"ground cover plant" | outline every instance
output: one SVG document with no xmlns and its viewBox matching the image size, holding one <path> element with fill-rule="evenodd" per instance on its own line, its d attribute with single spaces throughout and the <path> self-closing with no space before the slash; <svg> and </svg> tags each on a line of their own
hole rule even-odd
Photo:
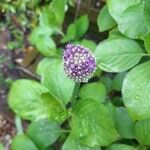
<svg viewBox="0 0 150 150">
<path fill-rule="evenodd" d="M 38 64 L 36 72 L 41 78 L 40 82 L 27 79 L 21 79 L 14 82 L 10 90 L 8 97 L 8 102 L 10 107 L 16 114 L 16 125 L 18 130 L 18 134 L 13 140 L 11 150 L 50 150 L 52 149 L 73 150 L 150 150 L 150 68 L 150 0 L 107 0 L 106 4 L 101 10 L 97 19 L 97 25 L 100 32 L 108 31 L 108 38 L 97 44 L 94 41 L 83 38 L 89 27 L 89 22 L 88 15 L 79 16 L 75 21 L 69 24 L 65 32 L 62 27 L 65 18 L 65 14 L 70 7 L 71 1 L 63 0 L 55 0 L 46 4 L 39 10 L 37 23 L 31 31 L 29 40 L 45 58 Z M 21 119 L 30 121 L 29 126 L 23 131 L 21 124 Z"/>
</svg>

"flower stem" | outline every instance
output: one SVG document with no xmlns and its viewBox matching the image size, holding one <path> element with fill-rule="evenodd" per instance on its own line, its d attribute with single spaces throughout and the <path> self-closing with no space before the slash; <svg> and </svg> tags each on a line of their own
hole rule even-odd
<svg viewBox="0 0 150 150">
<path fill-rule="evenodd" d="M 71 101 L 72 108 L 73 108 L 76 102 L 76 99 L 79 91 L 80 85 L 80 83 L 79 82 L 75 82 L 75 84 L 72 96 Z"/>
<path fill-rule="evenodd" d="M 17 130 L 18 135 L 19 134 L 23 134 L 23 129 L 21 121 L 21 118 L 18 116 L 16 116 L 15 119 L 15 123 Z"/>
</svg>

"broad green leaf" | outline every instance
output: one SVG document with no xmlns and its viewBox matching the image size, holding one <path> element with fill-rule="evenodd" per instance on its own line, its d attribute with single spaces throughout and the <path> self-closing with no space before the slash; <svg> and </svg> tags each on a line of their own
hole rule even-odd
<svg viewBox="0 0 150 150">
<path fill-rule="evenodd" d="M 150 32 L 148 35 L 144 37 L 144 44 L 146 49 L 149 54 L 150 54 Z"/>
<path fill-rule="evenodd" d="M 113 28 L 116 24 L 116 23 L 109 13 L 107 5 L 105 5 L 101 10 L 98 16 L 97 21 L 98 27 L 100 32 L 102 32 Z"/>
<path fill-rule="evenodd" d="M 123 12 L 120 19 L 118 23 L 118 27 L 121 32 L 122 33 L 127 36 L 134 39 L 140 39 L 142 37 L 146 36 L 149 32 L 145 19 L 144 12 L 144 8 L 146 4 L 145 1 L 142 1 L 142 2 L 138 4 L 131 7 L 130 7 Z"/>
<path fill-rule="evenodd" d="M 95 148 L 89 147 L 85 145 L 80 144 L 76 138 L 72 135 L 69 135 L 69 136 L 65 142 L 62 148 L 62 150 L 102 150 L 99 148 Z"/>
<path fill-rule="evenodd" d="M 112 89 L 113 89 L 117 91 L 121 91 L 122 87 L 122 84 L 125 77 L 126 76 L 126 72 L 124 72 L 116 74 L 112 81 Z"/>
<path fill-rule="evenodd" d="M 83 46 L 88 48 L 92 51 L 96 51 L 95 50 L 97 46 L 97 45 L 94 41 L 85 39 L 83 39 L 80 44 L 80 45 L 84 45 Z"/>
<path fill-rule="evenodd" d="M 49 67 L 51 63 L 52 61 L 53 63 L 53 59 L 49 58 L 45 58 L 41 60 L 38 64 L 37 68 L 36 69 L 36 73 L 41 76 L 44 74 L 44 70 L 50 69 L 49 68 Z"/>
<path fill-rule="evenodd" d="M 76 105 L 73 111 L 72 118 L 72 134 L 78 139 L 80 143 L 93 147 L 100 146 L 107 146 L 114 141 L 118 139 L 118 134 L 115 128 L 112 118 L 109 113 L 108 107 L 107 107 L 96 100 L 92 99 L 87 99 L 85 100 L 80 100 Z"/>
<path fill-rule="evenodd" d="M 150 118 L 150 91 L 149 93 L 150 85 L 150 61 L 148 61 L 135 67 L 128 73 L 124 80 L 123 85 L 122 91 L 123 99 L 124 103 L 127 108 L 129 113 L 135 121 L 136 120 L 140 120 Z"/>
<path fill-rule="evenodd" d="M 32 80 L 21 79 L 14 82 L 9 93 L 9 105 L 14 112 L 18 115 L 25 119 L 31 120 L 32 121 L 41 119 L 45 118 L 49 118 L 50 120 L 54 120 L 60 122 L 64 120 L 66 116 L 66 112 L 64 108 L 61 106 L 59 102 L 50 95 L 48 89 L 44 87 L 44 86 L 37 82 Z"/>
<path fill-rule="evenodd" d="M 45 67 L 48 69 L 45 69 L 42 78 L 42 82 L 49 90 L 52 95 L 58 100 L 62 103 L 66 104 L 70 101 L 74 87 L 75 84 L 73 80 L 71 80 L 65 75 L 64 71 L 63 62 L 61 60 L 57 59 L 53 59 L 49 67 Z"/>
<path fill-rule="evenodd" d="M 0 142 L 0 150 L 4 150 L 4 148 L 2 144 Z"/>
<path fill-rule="evenodd" d="M 52 8 L 55 15 L 57 21 L 60 26 L 62 23 L 63 23 L 65 15 L 65 0 L 54 0 L 52 3 Z"/>
<path fill-rule="evenodd" d="M 138 140 L 142 145 L 150 145 L 150 133 L 149 135 L 150 131 L 150 119 L 146 119 L 148 120 L 144 120 L 138 121 L 135 125 L 135 133 Z"/>
<path fill-rule="evenodd" d="M 28 128 L 27 130 L 27 134 L 30 139 L 34 141 L 34 142 L 38 147 L 38 148 L 43 150 L 44 149 L 51 145 L 57 140 L 61 133 L 61 129 L 60 128 L 57 124 L 58 123 L 52 122 L 46 119 L 41 119 L 43 120 L 36 121 L 31 123 Z"/>
<path fill-rule="evenodd" d="M 116 127 L 119 134 L 124 138 L 131 139 L 135 138 L 134 129 L 135 125 L 133 121 L 129 115 L 126 109 L 127 108 L 122 107 L 118 107 L 120 108 L 117 108 L 116 113 Z"/>
<path fill-rule="evenodd" d="M 102 42 L 98 45 L 95 51 L 95 56 L 97 60 L 97 64 L 99 68 L 105 71 L 110 72 L 122 72 L 127 70 L 131 68 L 137 64 L 141 58 L 143 54 L 142 50 L 138 43 L 137 42 L 127 38 L 119 38 L 117 39 L 109 39 Z"/>
<path fill-rule="evenodd" d="M 106 89 L 104 85 L 102 84 L 104 83 L 98 82 L 94 82 L 96 83 L 91 83 L 83 85 L 80 90 L 79 95 L 80 98 L 83 99 L 87 99 L 89 98 L 97 100 L 101 102 L 105 102 L 106 96 Z"/>
<path fill-rule="evenodd" d="M 112 81 L 110 77 L 108 76 L 102 76 L 101 75 L 100 80 L 105 86 L 108 92 L 110 92 L 112 89 Z"/>
<path fill-rule="evenodd" d="M 129 145 L 123 144 L 114 144 L 110 146 L 105 150 L 145 150 L 147 149 L 141 146 L 140 148 L 140 146 L 134 147 Z"/>
<path fill-rule="evenodd" d="M 44 35 L 42 35 L 38 37 L 36 46 L 38 51 L 45 56 L 48 56 L 52 57 L 56 55 L 56 47 L 55 43 L 52 38 L 46 35 L 47 36 Z"/>
<path fill-rule="evenodd" d="M 75 39 L 76 35 L 76 28 L 75 24 L 70 24 L 67 29 L 67 33 L 66 34 L 63 38 L 62 40 L 61 38 L 61 43 L 63 43 L 71 41 Z"/>
<path fill-rule="evenodd" d="M 38 148 L 36 146 L 27 136 L 23 135 L 17 135 L 12 141 L 11 150 L 38 150 Z"/>
<path fill-rule="evenodd" d="M 79 39 L 87 32 L 89 25 L 89 20 L 87 15 L 83 15 L 85 16 L 81 16 L 78 20 L 77 19 L 75 23 L 76 27 L 76 38 Z"/>
<path fill-rule="evenodd" d="M 128 8 L 135 5 L 139 4 L 142 0 L 107 0 L 108 7 L 109 11 L 113 18 L 117 21 L 119 21 L 121 17 L 123 12 Z"/>
</svg>

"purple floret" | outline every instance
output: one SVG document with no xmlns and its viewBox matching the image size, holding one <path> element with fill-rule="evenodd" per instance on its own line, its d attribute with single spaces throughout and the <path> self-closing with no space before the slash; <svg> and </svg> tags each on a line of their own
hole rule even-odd
<svg viewBox="0 0 150 150">
<path fill-rule="evenodd" d="M 94 56 L 89 49 L 79 45 L 67 44 L 66 49 L 65 48 L 63 58 L 64 66 L 64 70 L 67 75 L 70 79 L 72 79 L 77 82 L 87 82 L 92 76 L 96 69 L 96 60 Z"/>
</svg>

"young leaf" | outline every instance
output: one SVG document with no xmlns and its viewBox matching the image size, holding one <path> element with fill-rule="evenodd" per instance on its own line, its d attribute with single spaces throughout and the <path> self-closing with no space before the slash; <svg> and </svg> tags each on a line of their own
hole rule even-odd
<svg viewBox="0 0 150 150">
<path fill-rule="evenodd" d="M 150 119 L 148 119 L 146 120 L 138 121 L 135 125 L 135 133 L 138 140 L 142 145 L 150 145 L 150 133 L 149 135 L 150 131 Z"/>
<path fill-rule="evenodd" d="M 123 144 L 114 144 L 110 146 L 105 150 L 146 150 L 146 148 L 144 147 L 139 146 L 135 147 L 129 145 Z"/>
<path fill-rule="evenodd" d="M 23 135 L 18 135 L 13 139 L 11 147 L 11 150 L 38 150 L 38 148 L 36 146 L 27 136 Z"/>
<path fill-rule="evenodd" d="M 52 122 L 46 119 L 41 119 L 43 120 L 36 121 L 31 123 L 28 128 L 27 130 L 27 134 L 30 139 L 34 141 L 34 142 L 38 147 L 38 148 L 43 150 L 44 149 L 51 145 L 57 140 L 61 133 L 61 129 L 60 128 L 57 124 L 58 123 Z"/>
<path fill-rule="evenodd" d="M 125 72 L 121 73 L 116 74 L 112 81 L 112 89 L 117 91 L 121 91 L 122 87 L 122 84 L 125 77 L 127 73 Z"/>
<path fill-rule="evenodd" d="M 77 139 L 72 135 L 69 135 L 69 136 L 65 142 L 62 148 L 62 150 L 101 150 L 101 149 L 97 147 L 98 148 L 87 147 L 89 146 L 84 145 L 79 143 Z"/>
<path fill-rule="evenodd" d="M 87 15 L 83 15 L 85 16 L 81 16 L 78 20 L 77 19 L 75 23 L 76 27 L 76 38 L 79 39 L 87 32 L 89 25 L 89 20 Z"/>
<path fill-rule="evenodd" d="M 95 56 L 97 60 L 97 64 L 99 68 L 105 71 L 110 72 L 122 72 L 127 70 L 131 68 L 137 64 L 143 55 L 142 49 L 141 48 L 137 42 L 127 38 L 120 38 L 116 39 L 109 39 L 104 41 L 98 45 L 95 51 Z"/>
<path fill-rule="evenodd" d="M 117 107 L 116 114 L 116 127 L 119 134 L 124 138 L 131 139 L 135 138 L 134 130 L 135 124 L 129 115 L 127 111 L 124 107 L 119 107 L 118 109 Z"/>
<path fill-rule="evenodd" d="M 105 5 L 101 10 L 98 16 L 97 21 L 98 27 L 100 32 L 102 32 L 113 28 L 116 24 L 116 23 L 109 13 L 107 5 Z"/>
<path fill-rule="evenodd" d="M 71 23 L 73 24 L 71 24 L 68 26 L 66 35 L 62 38 L 64 39 L 61 39 L 61 43 L 64 43 L 74 40 L 76 36 L 76 28 L 75 24 Z"/>
<path fill-rule="evenodd" d="M 55 15 L 57 21 L 60 26 L 62 23 L 63 23 L 65 15 L 65 0 L 54 0 L 52 3 L 52 8 Z"/>
<path fill-rule="evenodd" d="M 86 99 L 91 98 L 92 100 L 92 98 L 101 102 L 104 102 L 106 98 L 106 89 L 104 85 L 102 85 L 104 84 L 100 82 L 96 82 L 94 83 L 86 84 L 82 86 L 79 93 L 79 97 L 82 99 Z"/>
<path fill-rule="evenodd" d="M 45 69 L 42 78 L 42 83 L 48 88 L 50 92 L 55 98 L 61 102 L 61 103 L 66 104 L 70 101 L 74 87 L 75 84 L 73 80 L 71 80 L 65 75 L 64 70 L 63 64 L 61 60 L 57 59 L 53 59 L 51 63 L 48 68 L 49 69 Z"/>
<path fill-rule="evenodd" d="M 106 146 L 113 142 L 113 141 L 117 140 L 118 136 L 117 132 L 114 126 L 114 123 L 111 116 L 110 115 L 107 107 L 96 100 L 92 99 L 88 99 L 84 100 L 80 100 L 76 105 L 73 111 L 72 118 L 72 134 L 75 135 L 76 138 L 79 139 L 79 142 L 89 146 L 91 147 L 102 146 Z"/>
<path fill-rule="evenodd" d="M 129 113 L 135 121 L 136 120 L 140 120 L 148 118 L 150 118 L 150 94 L 149 90 L 150 86 L 150 61 L 148 61 L 135 67 L 128 73 L 124 80 L 123 85 L 122 91 L 124 104 L 127 108 Z"/>
<path fill-rule="evenodd" d="M 13 84 L 10 91 L 9 96 L 9 105 L 14 112 L 18 115 L 25 119 L 31 120 L 32 121 L 41 119 L 45 118 L 49 118 L 50 120 L 54 120 L 58 122 L 62 122 L 66 116 L 66 112 L 64 108 L 61 106 L 59 102 L 50 95 L 48 89 L 39 83 L 35 81 L 23 79 L 22 80 L 18 80 L 15 82 Z"/>
</svg>

